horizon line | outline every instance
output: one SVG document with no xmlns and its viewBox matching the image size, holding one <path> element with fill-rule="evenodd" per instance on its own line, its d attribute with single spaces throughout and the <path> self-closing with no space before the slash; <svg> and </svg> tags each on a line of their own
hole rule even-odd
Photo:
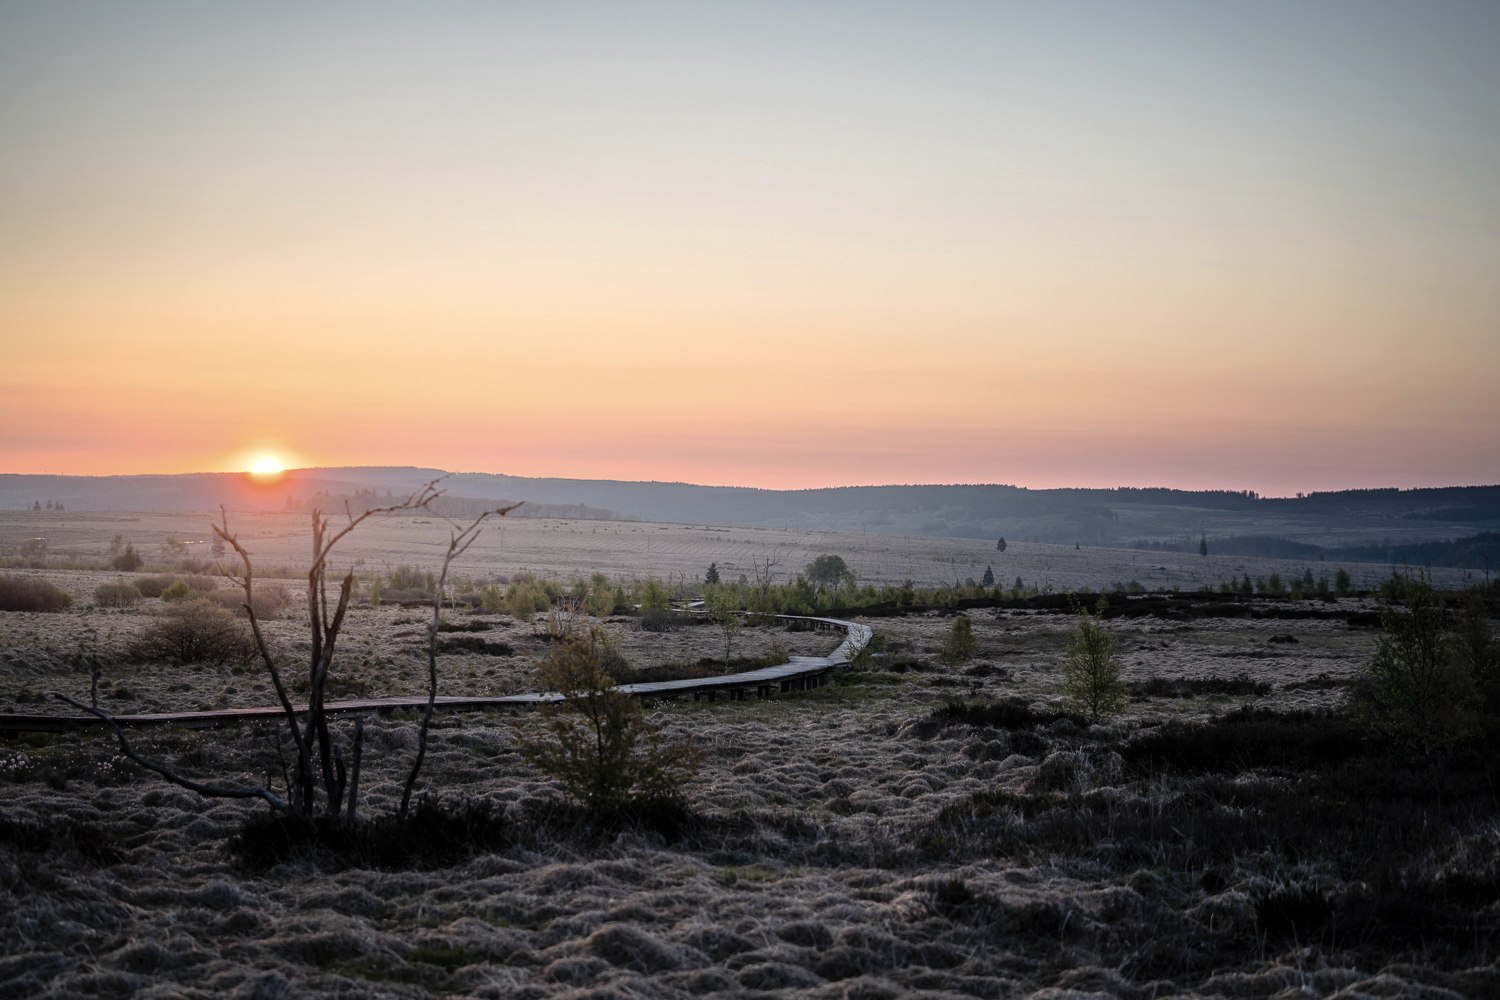
<svg viewBox="0 0 1500 1000">
<path fill-rule="evenodd" d="M 1031 486 L 997 482 L 909 482 L 855 483 L 802 487 L 770 487 L 733 483 L 704 483 L 679 480 L 592 478 L 583 476 L 531 475 L 473 470 L 450 470 L 418 465 L 361 465 L 307 466 L 284 469 L 277 477 L 303 473 L 330 472 L 362 469 L 442 473 L 438 478 L 466 475 L 494 476 L 527 480 L 550 480 L 638 485 L 677 486 L 706 489 L 730 489 L 777 493 L 815 492 L 846 489 L 921 488 L 1001 488 L 1037 492 L 1077 490 L 1084 491 L 1161 491 L 1204 494 L 1230 494 L 1268 500 L 1305 498 L 1338 493 L 1387 491 L 1408 492 L 1423 490 L 1483 488 L 1498 487 L 1500 483 L 1455 483 L 1408 485 L 1351 486 L 1275 495 L 1247 488 L 1217 487 L 1198 488 L 1160 484 L 1148 485 L 1117 484 L 1108 486 L 1064 485 Z M 98 474 L 0 471 L 0 477 L 21 476 L 79 479 L 167 478 L 209 476 L 251 476 L 250 470 L 197 470 L 184 472 L 143 472 Z"/>
</svg>

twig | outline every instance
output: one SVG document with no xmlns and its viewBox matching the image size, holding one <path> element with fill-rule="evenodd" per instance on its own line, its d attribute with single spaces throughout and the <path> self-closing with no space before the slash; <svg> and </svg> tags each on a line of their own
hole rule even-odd
<svg viewBox="0 0 1500 1000">
<path fill-rule="evenodd" d="M 122 729 L 112 715 L 94 707 L 86 705 L 59 693 L 54 692 L 49 695 L 79 710 L 88 712 L 105 722 L 110 726 L 120 745 L 122 753 L 137 764 L 161 776 L 172 783 L 206 797 L 243 799 L 248 798 L 261 798 L 274 808 L 288 815 L 294 815 L 295 811 L 289 803 L 266 787 L 234 787 L 205 784 L 182 776 L 161 764 L 144 757 L 131 746 Z"/>
<path fill-rule="evenodd" d="M 461 530 L 457 523 L 445 517 L 450 526 L 450 540 L 434 595 L 433 617 L 429 629 L 428 656 L 429 691 L 419 732 L 418 750 L 404 787 L 398 815 L 403 819 L 408 815 L 410 800 L 424 762 L 428 735 L 434 711 L 437 692 L 437 637 L 441 614 L 441 601 L 449 570 L 454 560 L 465 552 L 479 536 L 482 522 L 491 515 L 503 517 L 518 507 L 519 503 L 503 508 L 483 512 Z"/>
</svg>

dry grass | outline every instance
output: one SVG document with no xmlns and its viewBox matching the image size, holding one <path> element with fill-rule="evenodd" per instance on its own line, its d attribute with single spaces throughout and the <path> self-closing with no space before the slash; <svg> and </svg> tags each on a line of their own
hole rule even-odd
<svg viewBox="0 0 1500 1000">
<path fill-rule="evenodd" d="M 1373 647 L 1373 634 L 1335 620 L 1116 619 L 1127 682 L 1185 677 L 1171 698 L 1141 693 L 1111 726 L 1085 728 L 1066 718 L 1018 725 L 932 716 L 954 698 L 1060 707 L 1060 667 L 1070 616 L 972 611 L 977 657 L 950 669 L 936 655 L 952 618 L 936 614 L 871 621 L 884 646 L 872 666 L 818 692 L 760 703 L 659 703 L 647 713 L 669 739 L 690 738 L 704 758 L 685 795 L 701 823 L 673 840 L 642 830 L 592 831 L 561 806 L 555 785 L 527 765 L 518 749 L 542 720 L 523 712 L 440 716 L 425 772 L 427 787 L 495 803 L 515 831 L 506 844 L 442 868 L 400 871 L 293 860 L 252 873 L 224 850 L 253 806 L 203 800 L 138 773 L 97 733 L 0 739 L 0 980 L 7 995 L 110 995 L 624 997 L 1362 996 L 1482 996 L 1500 993 L 1493 880 L 1500 875 L 1494 802 L 1455 787 L 1437 805 L 1412 799 L 1424 781 L 1392 777 L 1379 795 L 1406 795 L 1426 832 L 1395 823 L 1378 849 L 1352 826 L 1349 852 L 1333 849 L 1288 793 L 1311 763 L 1190 773 L 1132 746 L 1166 726 L 1225 717 L 1244 704 L 1284 711 L 1334 708 Z M 88 678 L 68 661 L 81 644 L 99 653 L 126 647 L 150 609 L 95 609 L 85 600 L 61 615 L 0 614 L 0 691 L 22 712 L 47 688 L 86 693 Z M 162 668 L 115 659 L 106 668 L 100 696 L 119 711 L 267 703 L 263 677 L 253 669 Z M 419 611 L 385 607 L 352 614 L 339 675 L 352 694 L 418 693 L 426 619 Z M 455 650 L 441 656 L 444 694 L 523 690 L 549 642 L 544 625 L 458 611 L 447 634 L 511 647 L 509 656 Z M 275 725 L 212 732 L 155 731 L 142 735 L 147 751 L 193 774 L 258 777 L 278 766 Z M 416 742 L 413 718 L 372 719 L 367 730 L 367 811 L 391 810 Z M 710 627 L 657 635 L 613 619 L 626 656 L 640 663 L 691 662 L 723 650 Z M 781 643 L 793 653 L 827 651 L 833 636 L 753 627 L 736 636 L 736 656 Z M 1402 935 L 1378 883 L 1408 872 L 1418 915 L 1442 936 Z M 295 598 L 287 618 L 269 623 L 274 643 L 291 650 L 303 641 Z M 1309 772 L 1328 789 L 1359 788 L 1347 761 Z M 48 574 L 82 595 L 115 574 Z M 1354 939 L 1329 935 L 1329 926 L 1363 928 Z"/>
</svg>

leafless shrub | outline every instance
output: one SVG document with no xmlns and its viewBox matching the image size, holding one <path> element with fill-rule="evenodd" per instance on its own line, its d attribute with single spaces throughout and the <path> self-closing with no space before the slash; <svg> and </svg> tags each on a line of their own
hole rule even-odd
<svg viewBox="0 0 1500 1000">
<path fill-rule="evenodd" d="M 290 820 L 307 821 L 319 817 L 335 827 L 356 823 L 364 724 L 357 722 L 351 743 L 335 742 L 326 705 L 337 642 L 354 592 L 355 573 L 347 572 L 331 592 L 328 579 L 330 556 L 337 543 L 370 516 L 404 510 L 427 509 L 442 493 L 432 481 L 400 503 L 347 515 L 347 524 L 337 530 L 319 510 L 312 513 L 312 560 L 308 573 L 308 622 L 311 641 L 307 674 L 308 701 L 304 710 L 292 704 L 279 662 L 266 643 L 255 608 L 254 572 L 250 555 L 229 530 L 226 514 L 213 528 L 215 535 L 239 557 L 240 570 L 227 574 L 243 593 L 252 640 L 249 655 L 260 654 L 278 698 L 295 752 L 295 766 L 287 773 L 284 793 L 265 785 L 217 785 L 196 781 L 138 753 L 112 715 L 64 696 L 58 698 L 109 723 L 123 753 L 136 763 L 179 786 L 212 798 L 260 798 Z M 416 758 L 404 786 L 399 816 L 404 821 L 422 767 L 437 690 L 436 642 L 443 585 L 452 561 L 471 545 L 488 513 L 505 514 L 515 506 L 482 514 L 466 527 L 454 524 L 435 593 L 428 642 L 429 685 L 428 698 L 419 733 Z M 196 601 L 184 610 L 208 622 L 227 622 L 242 627 L 225 609 Z M 180 660 L 197 659 L 205 655 L 195 649 L 191 654 L 175 651 Z M 208 628 L 188 629 L 195 637 Z"/>
<path fill-rule="evenodd" d="M 230 665 L 242 664 L 252 659 L 257 651 L 254 639 L 244 623 L 223 608 L 205 601 L 198 600 L 178 604 L 164 611 L 143 632 L 130 647 L 131 656 L 142 661 L 156 663 Z"/>
</svg>

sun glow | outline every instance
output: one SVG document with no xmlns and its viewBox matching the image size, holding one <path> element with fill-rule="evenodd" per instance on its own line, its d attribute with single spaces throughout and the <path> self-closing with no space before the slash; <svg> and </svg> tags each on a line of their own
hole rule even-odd
<svg viewBox="0 0 1500 1000">
<path fill-rule="evenodd" d="M 273 456 L 260 456 L 253 461 L 249 469 L 251 475 L 266 477 L 279 475 L 285 470 L 282 462 Z"/>
</svg>

